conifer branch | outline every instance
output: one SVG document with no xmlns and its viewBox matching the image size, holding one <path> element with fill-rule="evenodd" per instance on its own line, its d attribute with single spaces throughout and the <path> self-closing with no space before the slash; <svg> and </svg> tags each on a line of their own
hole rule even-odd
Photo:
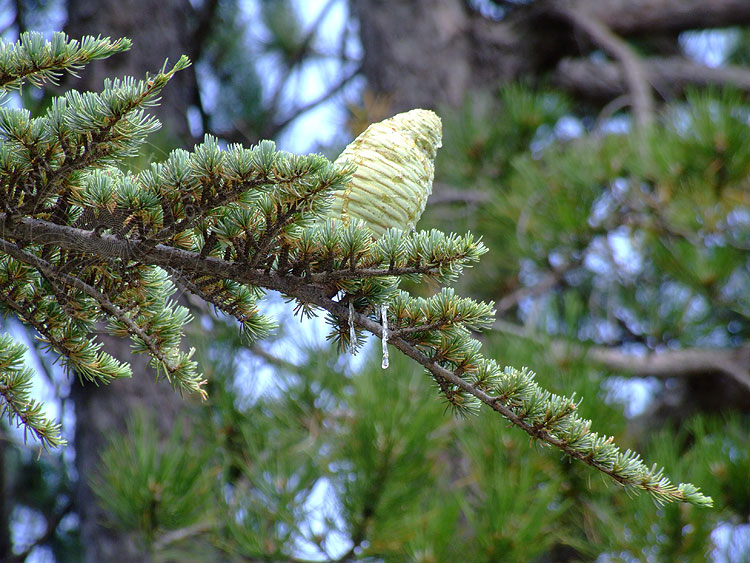
<svg viewBox="0 0 750 563">
<path fill-rule="evenodd" d="M 25 430 L 34 434 L 44 449 L 65 445 L 66 441 L 60 437 L 60 425 L 50 420 L 43 415 L 44 405 L 30 398 L 33 374 L 31 369 L 23 366 L 23 356 L 26 351 L 26 347 L 16 342 L 8 335 L 0 334 L 0 394 L 2 401 L 0 408 L 0 417 L 7 415 L 9 422 L 24 426 Z"/>
<path fill-rule="evenodd" d="M 423 366 L 431 373 L 452 405 L 460 412 L 471 412 L 476 401 L 486 404 L 532 436 L 605 473 L 623 485 L 648 491 L 659 501 L 684 501 L 707 506 L 711 502 L 690 485 L 684 484 L 675 487 L 658 471 L 648 470 L 638 456 L 630 451 L 623 453 L 607 439 L 589 431 L 590 423 L 575 416 L 576 403 L 570 398 L 556 396 L 542 390 L 533 382 L 533 373 L 506 368 L 504 373 L 490 360 L 486 360 L 478 354 L 478 344 L 460 327 L 483 328 L 491 323 L 491 305 L 480 307 L 469 300 L 457 300 L 450 291 L 425 301 L 390 291 L 388 300 L 394 303 L 394 331 L 390 343 Z M 344 304 L 328 297 L 325 284 L 317 284 L 305 274 L 298 276 L 275 272 L 269 266 L 262 270 L 239 263 L 161 245 L 145 245 L 139 240 L 120 240 L 110 235 L 96 236 L 91 232 L 34 219 L 11 221 L 7 214 L 0 214 L 0 232 L 15 238 L 31 240 L 39 236 L 54 236 L 61 248 L 91 253 L 104 252 L 107 256 L 128 259 L 138 258 L 141 262 L 180 270 L 182 277 L 199 276 L 221 277 L 278 291 L 299 301 L 325 309 L 343 326 L 348 322 L 349 310 Z M 358 312 L 353 319 L 357 326 L 382 337 L 381 326 L 368 316 Z M 407 249 L 406 238 L 395 237 L 390 242 Z M 393 280 L 392 269 L 374 270 L 385 275 L 386 280 Z M 341 270 L 352 272 L 345 257 L 339 262 Z M 458 311 L 461 307 L 470 312 L 467 317 Z M 427 245 L 425 254 L 432 255 L 434 251 Z M 404 255 L 391 247 L 391 254 Z M 466 253 L 462 257 L 471 256 L 474 260 L 479 256 Z M 426 240 L 426 234 L 416 234 Z"/>
<path fill-rule="evenodd" d="M 62 249 L 83 253 L 90 253 L 103 258 L 134 260 L 142 259 L 150 264 L 166 268 L 171 267 L 183 273 L 201 274 L 220 279 L 216 272 L 231 272 L 231 276 L 251 284 L 281 291 L 303 284 L 326 286 L 337 282 L 378 278 L 420 275 L 443 280 L 446 276 L 454 279 L 466 263 L 475 261 L 487 250 L 482 244 L 473 242 L 473 237 L 455 237 L 458 245 L 476 245 L 469 249 L 463 249 L 438 261 L 400 267 L 362 267 L 313 272 L 309 275 L 280 274 L 262 267 L 254 268 L 211 256 L 201 257 L 199 253 L 159 244 L 153 245 L 148 240 L 134 239 L 125 239 L 109 234 L 97 235 L 92 231 L 31 218 L 14 219 L 7 213 L 0 213 L 0 236 L 14 238 L 29 243 L 41 240 L 49 240 Z"/>
<path fill-rule="evenodd" d="M 595 468 L 629 489 L 647 491 L 659 502 L 687 502 L 701 506 L 713 506 L 712 498 L 704 496 L 693 484 L 683 483 L 675 486 L 663 474 L 663 469 L 648 468 L 636 453 L 629 450 L 622 452 L 613 442 L 613 438 L 602 436 L 590 431 L 591 421 L 582 419 L 575 414 L 578 404 L 573 397 L 561 397 L 542 390 L 534 381 L 534 374 L 525 368 L 521 371 L 507 367 L 502 372 L 494 361 L 477 358 L 475 369 L 467 376 L 446 368 L 412 343 L 402 337 L 394 336 L 389 343 L 426 368 L 436 379 L 445 381 L 474 397 L 538 440 L 561 450 L 571 457 Z M 305 293 L 304 298 L 327 310 L 343 322 L 350 315 L 346 307 L 319 294 Z M 382 338 L 382 326 L 365 315 L 355 314 L 355 324 Z"/>
<path fill-rule="evenodd" d="M 113 166 L 119 158 L 133 153 L 158 124 L 144 112 L 174 73 L 190 64 L 184 57 L 173 67 L 143 81 L 109 81 L 100 95 L 71 93 L 54 101 L 46 115 L 32 121 L 27 112 L 2 108 L 0 117 L 0 279 L 4 292 L 3 303 L 28 325 L 35 327 L 76 370 L 94 380 L 128 375 L 128 368 L 102 352 L 88 336 L 98 320 L 109 319 L 109 332 L 133 339 L 136 352 L 149 353 L 155 366 L 180 389 L 201 393 L 202 379 L 191 356 L 180 351 L 183 328 L 190 313 L 170 300 L 177 284 L 238 319 L 249 342 L 267 335 L 272 323 L 257 312 L 256 301 L 269 289 L 294 301 L 303 313 L 322 308 L 333 328 L 330 336 L 343 348 L 355 348 L 354 328 L 383 337 L 382 318 L 391 326 L 390 344 L 426 368 L 455 412 L 468 415 L 484 403 L 530 435 L 603 472 L 625 486 L 650 492 L 658 501 L 682 501 L 707 506 L 712 502 L 690 484 L 672 485 L 660 471 L 649 470 L 633 451 L 621 452 L 610 439 L 589 431 L 590 422 L 577 417 L 575 400 L 541 390 L 530 371 L 502 368 L 479 353 L 481 345 L 470 333 L 491 327 L 494 317 L 493 305 L 459 297 L 448 287 L 428 299 L 416 298 L 399 289 L 400 280 L 429 278 L 445 285 L 455 280 L 488 250 L 469 233 L 463 236 L 433 231 L 407 232 L 383 228 L 379 237 L 362 222 L 325 219 L 335 192 L 346 188 L 354 169 L 338 167 L 320 155 L 301 156 L 278 151 L 270 140 L 249 149 L 234 144 L 223 151 L 211 136 L 191 151 L 175 151 L 165 160 L 136 175 Z M 15 395 L 9 383 L 17 369 L 11 356 L 0 369 L 4 410 L 36 432 L 43 444 L 60 444 L 55 428 L 24 400 L 26 371 Z"/>
<path fill-rule="evenodd" d="M 97 59 L 106 58 L 114 54 L 130 49 L 131 41 L 125 37 L 114 41 L 106 38 L 87 36 L 80 41 L 69 39 L 65 33 L 55 32 L 48 42 L 40 32 L 24 32 L 16 43 L 0 43 L 0 89 L 9 90 L 19 89 L 26 80 L 38 87 L 47 82 L 55 84 L 64 71 L 74 75 L 87 63 Z"/>
<path fill-rule="evenodd" d="M 200 388 L 205 384 L 205 380 L 198 379 L 185 372 L 185 357 L 173 351 L 167 353 L 158 345 L 154 337 L 137 324 L 105 295 L 80 279 L 56 270 L 52 265 L 6 241 L 0 239 L 0 248 L 6 253 L 16 259 L 35 268 L 49 278 L 64 285 L 82 292 L 95 300 L 99 307 L 125 328 L 128 334 L 146 347 L 148 351 L 158 363 L 157 367 L 164 369 L 168 379 L 176 378 L 186 390 L 200 393 L 205 399 L 206 393 Z"/>
</svg>

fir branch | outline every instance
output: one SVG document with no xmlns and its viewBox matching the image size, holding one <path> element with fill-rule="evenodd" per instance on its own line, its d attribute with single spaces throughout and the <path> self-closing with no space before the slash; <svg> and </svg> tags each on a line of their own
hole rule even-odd
<svg viewBox="0 0 750 563">
<path fill-rule="evenodd" d="M 201 298 L 205 303 L 213 306 L 216 310 L 233 317 L 241 323 L 243 333 L 247 342 L 253 344 L 257 341 L 267 337 L 276 327 L 276 323 L 268 317 L 259 313 L 256 306 L 256 299 L 253 293 L 253 289 L 239 284 L 231 285 L 226 279 L 207 279 L 194 282 L 186 277 L 178 270 L 171 267 L 168 271 L 177 285 L 182 289 Z"/>
<path fill-rule="evenodd" d="M 32 384 L 33 372 L 30 368 L 22 365 L 26 347 L 16 342 L 8 334 L 0 334 L 0 395 L 4 399 L 0 408 L 0 417 L 7 414 L 10 424 L 16 422 L 18 426 L 24 425 L 25 432 L 30 432 L 37 438 L 44 449 L 55 448 L 66 444 L 65 440 L 60 437 L 60 424 L 55 423 L 43 416 L 44 405 L 30 398 Z"/>
<path fill-rule="evenodd" d="M 479 240 L 433 230 L 412 233 L 390 230 L 376 240 L 367 226 L 353 221 L 346 225 L 319 219 L 329 207 L 333 191 L 343 189 L 353 170 L 339 170 L 323 157 L 293 155 L 277 151 L 269 141 L 249 150 L 234 146 L 224 152 L 210 136 L 191 153 L 176 150 L 163 165 L 155 165 L 138 176 L 126 175 L 113 168 L 101 170 L 117 158 L 135 150 L 156 123 L 143 112 L 174 73 L 190 64 L 184 57 L 173 68 L 145 81 L 109 81 L 100 95 L 72 93 L 52 105 L 46 119 L 31 121 L 27 112 L 0 111 L 0 176 L 4 177 L 4 212 L 0 212 L 0 251 L 29 266 L 34 275 L 49 281 L 33 285 L 21 270 L 7 280 L 9 294 L 32 287 L 43 300 L 57 307 L 41 321 L 28 301 L 17 302 L 19 319 L 33 324 L 55 323 L 53 334 L 65 334 L 60 351 L 75 365 L 83 363 L 92 372 L 115 373 L 120 368 L 96 353 L 98 345 L 81 337 L 97 318 L 108 316 L 112 333 L 130 337 L 180 388 L 201 392 L 202 382 L 189 355 L 178 351 L 183 327 L 190 314 L 168 301 L 175 289 L 166 272 L 171 272 L 178 283 L 241 321 L 248 336 L 262 336 L 267 326 L 254 310 L 259 288 L 277 291 L 295 301 L 304 312 L 318 307 L 329 313 L 337 339 L 346 342 L 348 323 L 382 338 L 380 305 L 390 305 L 391 344 L 427 369 L 452 407 L 465 414 L 484 403 L 539 441 L 556 447 L 631 488 L 647 490 L 659 501 L 684 501 L 706 506 L 712 502 L 691 485 L 673 486 L 660 471 L 648 470 L 636 454 L 619 450 L 610 439 L 589 431 L 590 422 L 577 417 L 575 400 L 541 390 L 528 370 L 500 369 L 494 361 L 483 358 L 470 331 L 485 329 L 492 323 L 492 304 L 460 298 L 449 288 L 426 300 L 398 291 L 399 280 L 429 277 L 443 284 L 454 280 L 487 250 Z"/>
<path fill-rule="evenodd" d="M 64 71 L 73 75 L 86 64 L 94 60 L 104 58 L 130 49 L 131 41 L 126 38 L 111 40 L 107 38 L 88 36 L 83 37 L 80 42 L 76 40 L 70 40 L 66 34 L 59 32 L 53 34 L 50 41 L 46 41 L 42 33 L 36 32 L 24 32 L 15 44 L 0 42 L 0 90 L 19 89 L 26 80 L 39 87 L 48 82 L 55 84 Z"/>
<path fill-rule="evenodd" d="M 62 190 L 69 189 L 70 178 L 84 170 L 109 164 L 121 157 L 134 154 L 147 135 L 159 127 L 158 121 L 144 114 L 143 109 L 154 103 L 160 91 L 176 72 L 188 66 L 191 62 L 183 56 L 170 70 L 163 69 L 157 75 L 138 82 L 131 78 L 105 82 L 105 89 L 101 94 L 68 92 L 65 97 L 54 100 L 45 116 L 32 121 L 27 111 L 5 108 L 0 109 L 1 168 L 7 175 L 11 170 L 25 177 L 23 182 L 16 181 L 6 189 L 4 204 L 6 208 L 15 208 L 20 215 L 48 214 L 52 199 Z"/>
<path fill-rule="evenodd" d="M 98 351 L 98 347 L 86 338 L 81 328 L 74 323 L 70 323 L 71 318 L 44 306 L 49 304 L 40 298 L 40 291 L 38 287 L 34 287 L 31 293 L 28 286 L 22 288 L 17 285 L 11 292 L 0 292 L 0 301 L 8 310 L 13 311 L 20 321 L 35 329 L 42 337 L 43 341 L 58 353 L 67 367 L 74 367 L 80 375 L 94 382 L 109 382 L 112 378 L 130 376 L 130 366 L 120 364 L 107 354 Z M 10 244 L 0 239 L 0 246 Z M 3 285 L 13 287 L 7 279 Z"/>
<path fill-rule="evenodd" d="M 556 403 L 557 408 L 551 411 L 559 416 L 550 416 L 545 410 L 542 419 L 528 416 L 528 412 L 540 393 L 544 393 L 533 381 L 533 373 L 526 371 L 519 372 L 513 368 L 505 368 L 507 379 L 518 378 L 531 396 L 513 408 L 508 405 L 519 399 L 514 395 L 509 396 L 493 395 L 441 365 L 404 338 L 394 336 L 389 343 L 422 365 L 437 379 L 446 381 L 471 395 L 500 414 L 516 426 L 540 441 L 558 448 L 570 456 L 608 475 L 617 482 L 631 489 L 648 491 L 659 502 L 679 501 L 704 506 L 713 506 L 712 499 L 703 495 L 693 485 L 684 483 L 674 486 L 663 474 L 663 469 L 648 469 L 637 454 L 629 450 L 623 453 L 612 443 L 612 439 L 590 432 L 590 421 L 583 420 L 575 415 L 576 405 L 573 400 L 548 394 L 544 406 L 548 408 Z M 349 312 L 344 306 L 321 295 L 306 292 L 305 298 L 342 320 L 348 318 Z M 382 327 L 366 316 L 355 313 L 355 324 L 382 338 Z"/>
<path fill-rule="evenodd" d="M 23 323 L 28 325 L 35 329 L 45 340 L 51 347 L 64 357 L 72 356 L 74 351 L 67 346 L 63 339 L 59 339 L 54 336 L 52 330 L 46 325 L 47 317 L 42 320 L 38 319 L 38 309 L 27 307 L 25 303 L 21 304 L 10 295 L 0 293 L 0 301 L 7 310 L 12 311 Z M 4 241 L 0 240 L 0 244 L 4 244 Z"/>
<path fill-rule="evenodd" d="M 675 487 L 658 471 L 649 471 L 640 459 L 631 452 L 623 453 L 607 439 L 589 431 L 589 423 L 575 416 L 575 405 L 572 400 L 554 396 L 538 388 L 529 372 L 506 371 L 504 378 L 498 373 L 488 378 L 494 382 L 490 387 L 474 384 L 469 380 L 486 361 L 471 348 L 471 339 L 465 336 L 458 340 L 459 356 L 446 354 L 444 332 L 436 331 L 439 340 L 422 339 L 416 343 L 405 335 L 392 335 L 388 342 L 425 367 L 434 377 L 455 407 L 471 410 L 471 399 L 486 404 L 532 436 L 599 470 L 628 487 L 646 490 L 658 500 L 690 502 L 701 505 L 710 505 L 710 500 L 685 483 Z M 137 258 L 146 263 L 180 268 L 183 275 L 215 275 L 219 271 L 226 278 L 279 291 L 304 303 L 309 303 L 327 311 L 344 326 L 349 320 L 349 310 L 345 305 L 328 297 L 323 287 L 312 285 L 308 280 L 255 269 L 211 257 L 200 257 L 192 252 L 157 245 L 142 250 Z M 32 235 L 31 227 L 44 228 L 59 235 L 60 246 L 93 252 L 106 250 L 112 256 L 130 257 L 133 242 L 118 240 L 113 237 L 91 237 L 88 232 L 30 219 L 22 219 L 11 226 L 4 215 L 0 213 L 0 229 L 9 230 L 12 236 Z M 494 395 L 487 391 L 497 390 L 499 382 L 516 378 L 528 396 Z M 382 338 L 381 325 L 365 315 L 355 312 L 354 324 Z M 452 370 L 443 365 L 446 361 L 464 364 Z M 431 349 L 439 353 L 430 355 L 424 351 Z M 430 310 L 420 305 L 416 309 Z"/>
<path fill-rule="evenodd" d="M 19 249 L 16 245 L 0 239 L 0 247 L 4 252 L 18 260 L 35 268 L 46 276 L 66 286 L 79 290 L 95 300 L 102 310 L 126 327 L 128 333 L 137 341 L 142 342 L 152 356 L 165 371 L 169 380 L 175 379 L 182 387 L 191 392 L 197 392 L 206 398 L 206 394 L 202 387 L 206 382 L 196 376 L 185 356 L 174 350 L 163 350 L 152 336 L 139 326 L 104 294 L 78 278 L 58 271 L 49 263 L 23 250 Z"/>
<path fill-rule="evenodd" d="M 401 268 L 363 268 L 332 270 L 328 272 L 312 272 L 310 276 L 281 275 L 265 268 L 250 268 L 244 265 L 211 256 L 201 257 L 199 253 L 159 244 L 153 246 L 143 239 L 124 239 L 108 234 L 97 235 L 92 231 L 32 218 L 13 218 L 7 213 L 0 213 L 0 236 L 30 242 L 52 239 L 57 247 L 85 254 L 92 254 L 99 257 L 126 260 L 138 260 L 165 268 L 172 267 L 184 272 L 188 272 L 216 277 L 218 272 L 226 273 L 227 277 L 253 285 L 280 290 L 301 285 L 326 286 L 334 281 L 382 278 L 420 274 L 437 278 L 447 262 L 461 266 L 468 262 L 475 262 L 487 249 L 480 243 L 473 249 L 441 264 L 426 264 Z"/>
</svg>

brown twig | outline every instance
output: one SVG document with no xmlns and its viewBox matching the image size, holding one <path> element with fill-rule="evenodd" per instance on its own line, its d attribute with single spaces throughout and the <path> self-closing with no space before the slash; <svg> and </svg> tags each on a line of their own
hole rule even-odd
<svg viewBox="0 0 750 563">
<path fill-rule="evenodd" d="M 653 120 L 654 110 L 654 102 L 647 74 L 639 57 L 633 49 L 621 38 L 614 33 L 603 23 L 589 12 L 585 7 L 575 3 L 561 2 L 556 8 L 557 12 L 587 34 L 592 40 L 621 63 L 628 86 L 636 125 L 639 129 L 643 129 Z"/>
<path fill-rule="evenodd" d="M 750 393 L 750 371 L 747 367 L 748 361 L 742 356 L 750 356 L 750 347 L 718 349 L 694 348 L 653 352 L 643 355 L 630 354 L 618 349 L 601 346 L 586 346 L 565 341 L 550 339 L 529 331 L 516 324 L 498 319 L 492 326 L 495 330 L 521 338 L 533 341 L 550 348 L 555 356 L 560 358 L 572 355 L 588 359 L 609 369 L 642 377 L 650 376 L 663 379 L 675 377 L 689 377 L 709 373 L 721 373 L 735 381 Z"/>
</svg>

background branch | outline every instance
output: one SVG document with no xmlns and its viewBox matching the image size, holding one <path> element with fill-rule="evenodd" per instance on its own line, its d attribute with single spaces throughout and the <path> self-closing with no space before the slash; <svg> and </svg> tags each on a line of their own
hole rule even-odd
<svg viewBox="0 0 750 563">
<path fill-rule="evenodd" d="M 654 112 L 654 104 L 647 74 L 644 69 L 640 58 L 628 44 L 614 33 L 601 21 L 588 13 L 581 4 L 560 4 L 558 9 L 561 14 L 578 28 L 582 30 L 597 44 L 620 62 L 630 95 L 636 125 L 642 129 L 652 121 Z"/>
<path fill-rule="evenodd" d="M 617 0 L 586 0 L 579 4 L 590 16 L 598 19 L 615 32 L 621 35 L 633 35 L 662 32 L 678 32 L 687 30 L 750 24 L 750 4 L 744 0 Z"/>
<path fill-rule="evenodd" d="M 586 346 L 568 341 L 557 340 L 533 333 L 521 326 L 504 320 L 498 320 L 492 325 L 495 330 L 551 347 L 552 353 L 559 361 L 573 356 L 593 361 L 611 370 L 643 377 L 653 376 L 662 379 L 675 377 L 682 378 L 704 375 L 708 373 L 723 374 L 738 383 L 745 391 L 750 392 L 750 349 L 748 345 L 738 348 L 692 348 L 651 352 L 644 355 L 628 353 L 618 349 L 601 346 Z"/>
<path fill-rule="evenodd" d="M 650 57 L 641 62 L 649 83 L 664 97 L 680 96 L 690 86 L 729 86 L 750 92 L 750 72 L 747 68 L 734 66 L 711 67 L 680 57 Z M 551 79 L 560 87 L 592 100 L 610 100 L 627 93 L 623 72 L 619 65 L 609 62 L 567 58 L 560 61 Z"/>
</svg>

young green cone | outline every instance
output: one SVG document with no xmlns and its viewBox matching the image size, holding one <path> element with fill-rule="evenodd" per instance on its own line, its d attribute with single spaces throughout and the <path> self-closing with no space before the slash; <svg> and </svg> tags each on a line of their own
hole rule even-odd
<svg viewBox="0 0 750 563">
<path fill-rule="evenodd" d="M 442 146 L 442 126 L 440 118 L 430 110 L 414 109 L 371 125 L 351 143 L 345 149 L 334 163 L 342 166 L 348 162 L 356 165 L 356 170 L 345 190 L 336 193 L 334 201 L 328 215 L 347 224 L 353 219 L 362 219 L 379 237 L 389 228 L 411 230 L 420 218 L 432 189 L 434 174 L 434 159 L 438 148 Z"/>
</svg>

